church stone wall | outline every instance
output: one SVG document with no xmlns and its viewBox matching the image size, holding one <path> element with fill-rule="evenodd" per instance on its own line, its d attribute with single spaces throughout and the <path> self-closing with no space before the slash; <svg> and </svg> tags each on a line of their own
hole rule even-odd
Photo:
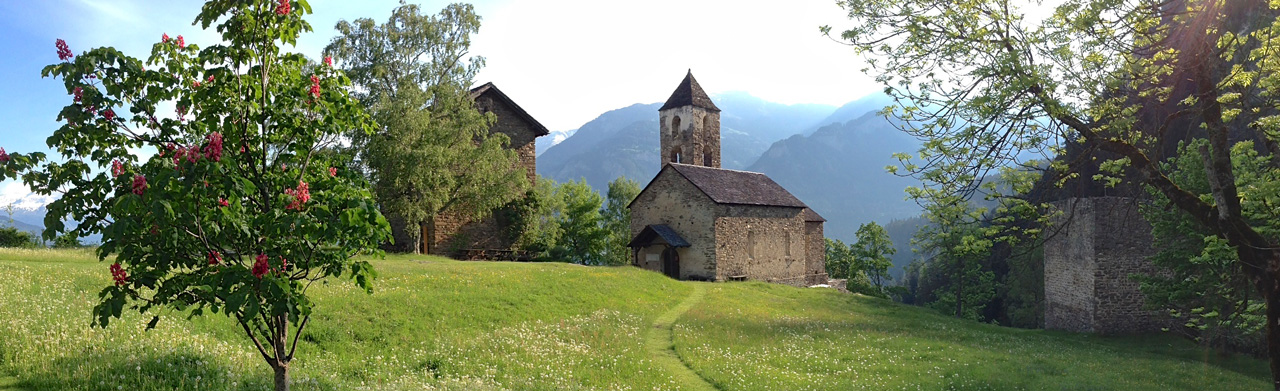
<svg viewBox="0 0 1280 391">
<path fill-rule="evenodd" d="M 805 222 L 806 280 L 807 285 L 827 284 L 828 276 L 825 269 L 825 254 L 824 231 L 822 222 L 810 221 L 812 222 Z"/>
<path fill-rule="evenodd" d="M 807 255 L 809 248 L 806 238 L 806 227 L 800 208 L 790 208 L 735 205 L 727 205 L 719 218 L 715 222 L 715 241 L 718 251 L 718 262 L 715 280 L 720 281 L 742 278 L 800 286 L 807 286 Z"/>
<path fill-rule="evenodd" d="M 635 237 L 647 225 L 666 224 L 690 243 L 690 247 L 677 249 L 680 266 L 680 279 L 714 279 L 716 275 L 715 263 L 716 257 L 716 244 L 714 230 L 716 205 L 699 190 L 673 170 L 663 169 L 631 205 L 631 237 Z M 644 263 L 646 249 L 637 253 L 639 259 L 636 264 Z M 661 272 L 660 262 L 657 269 L 651 269 Z"/>
<path fill-rule="evenodd" d="M 1051 237 L 1045 242 L 1045 328 L 1050 329 L 1107 334 L 1126 334 L 1155 331 L 1167 325 L 1168 321 L 1157 312 L 1143 310 L 1144 298 L 1139 289 L 1139 284 L 1130 277 L 1135 274 L 1153 274 L 1159 272 L 1149 259 L 1155 252 L 1152 246 L 1151 228 L 1138 212 L 1138 201 L 1131 198 L 1116 197 L 1069 198 L 1054 204 L 1062 213 L 1047 232 Z"/>
<path fill-rule="evenodd" d="M 719 168 L 721 167 L 720 146 L 720 114 L 695 106 L 685 106 L 661 111 L 659 115 L 660 123 L 660 158 L 662 162 L 672 162 L 672 151 L 678 148 L 680 152 L 679 163 Z M 676 117 L 680 118 L 679 129 L 671 129 Z"/>
</svg>

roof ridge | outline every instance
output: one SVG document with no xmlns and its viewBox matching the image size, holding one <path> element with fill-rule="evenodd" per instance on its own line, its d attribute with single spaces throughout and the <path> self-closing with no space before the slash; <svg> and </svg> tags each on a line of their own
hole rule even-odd
<svg viewBox="0 0 1280 391">
<path fill-rule="evenodd" d="M 693 76 L 690 69 L 685 77 L 673 92 L 664 105 L 660 107 L 659 111 L 674 108 L 688 106 L 694 106 L 717 112 L 721 111 L 713 102 Z"/>
</svg>

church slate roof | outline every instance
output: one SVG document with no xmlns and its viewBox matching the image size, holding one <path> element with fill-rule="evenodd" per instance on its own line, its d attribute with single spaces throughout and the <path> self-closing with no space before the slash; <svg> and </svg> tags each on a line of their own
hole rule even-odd
<svg viewBox="0 0 1280 391">
<path fill-rule="evenodd" d="M 666 243 L 672 247 L 690 247 L 690 244 L 686 240 L 667 225 L 663 224 L 658 224 L 654 225 L 648 225 L 637 234 L 626 247 L 639 247 L 649 245 L 655 236 L 663 239 Z"/>
<path fill-rule="evenodd" d="M 536 136 L 544 136 L 549 134 L 548 129 L 535 119 L 499 89 L 492 82 L 488 82 L 480 86 L 470 90 L 470 95 L 473 100 L 478 98 L 482 95 L 492 92 L 500 100 L 511 107 L 516 114 L 525 121 L 537 132 Z"/>
<path fill-rule="evenodd" d="M 715 106 L 713 102 L 693 77 L 690 70 L 684 79 L 675 90 L 659 111 L 674 108 L 692 105 L 692 106 L 701 107 L 714 112 L 720 112 L 721 110 Z"/>
<path fill-rule="evenodd" d="M 668 163 L 670 167 L 685 178 L 715 202 L 721 204 L 730 204 L 808 208 L 805 204 L 764 174 L 760 173 L 674 163 Z"/>
<path fill-rule="evenodd" d="M 824 222 L 827 220 L 821 216 L 814 211 L 810 208 L 806 208 L 801 212 L 806 222 Z"/>
</svg>

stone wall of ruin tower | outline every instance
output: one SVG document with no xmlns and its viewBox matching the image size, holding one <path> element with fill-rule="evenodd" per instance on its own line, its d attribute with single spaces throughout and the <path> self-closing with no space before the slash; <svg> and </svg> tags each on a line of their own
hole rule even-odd
<svg viewBox="0 0 1280 391">
<path fill-rule="evenodd" d="M 1132 274 L 1152 275 L 1159 272 L 1149 259 L 1156 252 L 1152 247 L 1151 227 L 1139 214 L 1139 200 L 1123 197 L 1068 198 L 1054 203 L 1055 209 L 1062 212 L 1046 231 L 1047 239 L 1044 246 L 1045 329 L 1113 335 L 1157 331 L 1169 324 L 1168 318 L 1157 312 L 1143 309 L 1144 299 Z"/>
</svg>

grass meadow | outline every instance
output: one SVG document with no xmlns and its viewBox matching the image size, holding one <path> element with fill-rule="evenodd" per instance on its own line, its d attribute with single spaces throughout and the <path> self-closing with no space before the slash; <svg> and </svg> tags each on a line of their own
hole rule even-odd
<svg viewBox="0 0 1280 391">
<path fill-rule="evenodd" d="M 658 274 L 627 267 L 587 267 L 554 263 L 461 262 L 426 256 L 394 256 L 373 261 L 380 275 L 370 296 L 343 279 L 312 288 L 317 307 L 290 372 L 297 390 L 687 390 L 688 371 L 673 369 L 669 358 L 656 360 L 651 335 L 671 335 L 678 360 L 720 390 L 1069 390 L 1266 389 L 1265 361 L 1205 356 L 1191 344 L 1171 337 L 1111 338 L 1011 329 L 956 320 L 922 309 L 821 289 L 804 289 L 757 283 L 680 283 Z M 108 268 L 88 251 L 0 250 L 0 390 L 263 390 L 271 387 L 271 372 L 231 320 L 219 314 L 186 320 L 185 314 L 168 311 L 155 330 L 143 331 L 148 317 L 130 313 L 106 329 L 90 328 L 90 312 L 100 289 L 110 283 Z M 671 325 L 672 334 L 651 331 L 654 324 Z"/>
<path fill-rule="evenodd" d="M 944 317 L 931 310 L 897 304 L 885 300 L 818 289 L 800 289 L 756 282 L 711 285 L 707 299 L 687 312 L 674 326 L 675 348 L 693 370 L 722 390 L 1257 390 L 1268 389 L 1269 373 L 1264 360 L 1207 356 L 1193 344 L 1172 336 L 1107 337 L 1007 328 Z"/>
</svg>

